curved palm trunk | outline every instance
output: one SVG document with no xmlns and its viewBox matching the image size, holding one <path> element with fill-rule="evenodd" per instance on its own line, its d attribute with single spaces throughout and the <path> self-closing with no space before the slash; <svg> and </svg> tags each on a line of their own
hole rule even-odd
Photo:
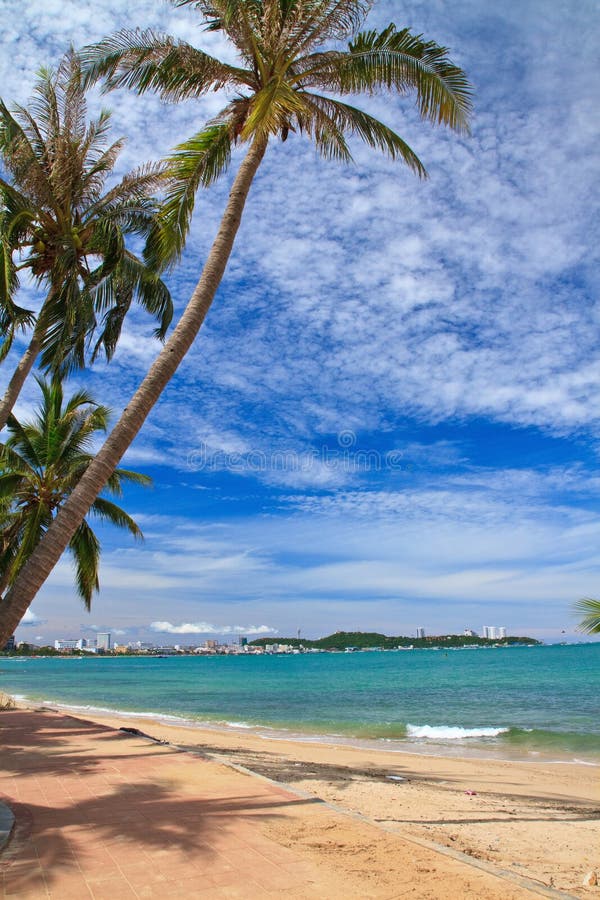
<svg viewBox="0 0 600 900">
<path fill-rule="evenodd" d="M 25 381 L 34 365 L 41 348 L 43 330 L 39 318 L 28 347 L 18 364 L 10 380 L 5 393 L 0 403 L 0 431 L 4 428 L 17 400 Z"/>
<path fill-rule="evenodd" d="M 54 521 L 0 604 L 0 647 L 4 645 L 15 630 L 33 599 L 68 545 L 71 538 L 139 430 L 195 339 L 209 309 L 226 268 L 251 184 L 266 151 L 267 139 L 259 139 L 252 144 L 236 175 L 218 231 L 198 283 L 178 324 L 98 454 L 89 467 L 75 490 L 59 512 Z"/>
</svg>

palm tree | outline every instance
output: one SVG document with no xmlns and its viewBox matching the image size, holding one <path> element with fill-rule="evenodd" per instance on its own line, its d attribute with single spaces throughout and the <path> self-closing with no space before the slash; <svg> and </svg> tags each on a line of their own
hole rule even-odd
<svg viewBox="0 0 600 900">
<path fill-rule="evenodd" d="M 208 28 L 228 36 L 238 53 L 240 66 L 229 65 L 186 43 L 148 32 L 122 32 L 82 52 L 82 66 L 88 81 L 104 77 L 108 87 L 128 86 L 141 93 L 152 89 L 167 101 L 198 97 L 216 89 L 227 88 L 235 94 L 219 116 L 177 148 L 168 161 L 171 179 L 161 220 L 149 242 L 149 256 L 156 261 L 176 258 L 183 248 L 197 188 L 209 186 L 228 166 L 236 142 L 249 145 L 232 184 L 221 222 L 198 283 L 177 326 L 97 456 L 0 605 L 0 641 L 11 634 L 88 509 L 135 436 L 196 337 L 216 293 L 231 252 L 249 190 L 272 137 L 285 140 L 295 131 L 309 136 L 323 157 L 350 161 L 349 134 L 407 164 L 421 176 L 425 168 L 405 142 L 387 126 L 338 97 L 387 90 L 402 94 L 413 92 L 422 118 L 462 131 L 467 129 L 470 110 L 470 89 L 464 73 L 449 61 L 446 49 L 391 25 L 381 32 L 359 30 L 371 5 L 367 0 L 174 0 L 176 6 L 193 5 L 203 16 Z M 351 39 L 345 50 L 340 49 L 341 41 Z M 334 48 L 322 49 L 329 40 Z"/>
<path fill-rule="evenodd" d="M 583 618 L 577 629 L 588 634 L 600 634 L 600 600 L 589 598 L 584 598 L 575 603 L 574 609 L 576 613 L 583 615 Z"/>
<path fill-rule="evenodd" d="M 21 425 L 12 414 L 8 421 L 9 438 L 0 449 L 0 585 L 2 590 L 12 584 L 60 509 L 87 469 L 93 457 L 89 450 L 96 433 L 106 431 L 109 409 L 96 403 L 85 391 L 76 392 L 63 406 L 63 388 L 58 380 L 47 382 L 37 378 L 43 398 L 35 420 Z M 69 547 L 74 559 L 78 591 L 89 611 L 93 593 L 99 589 L 98 572 L 100 544 L 87 521 L 82 520 L 70 540 Z M 135 538 L 142 538 L 142 533 L 132 518 L 113 502 L 103 497 L 97 497 L 90 508 L 92 515 L 122 528 L 127 528 Z M 108 480 L 107 490 L 120 497 L 124 480 L 147 486 L 151 482 L 148 476 L 117 468 Z"/>
<path fill-rule="evenodd" d="M 17 330 L 32 329 L 27 348 L 14 372 L 0 406 L 0 429 L 4 427 L 25 380 L 41 352 L 41 365 L 48 371 L 64 373 L 84 365 L 87 345 L 98 326 L 100 331 L 91 358 L 102 350 L 110 360 L 125 317 L 134 298 L 159 321 L 155 334 L 163 339 L 172 316 L 171 296 L 155 270 L 145 264 L 124 244 L 127 234 L 147 238 L 158 208 L 149 193 L 161 182 L 162 166 L 150 164 L 126 175 L 117 185 L 103 192 L 123 144 L 120 140 L 107 147 L 108 113 L 103 112 L 98 119 L 86 126 L 86 102 L 78 57 L 72 52 L 64 57 L 56 73 L 42 69 L 29 109 L 16 106 L 14 117 L 0 100 L 0 154 L 9 179 L 0 178 L 0 331 L 4 338 L 1 356 L 6 356 Z M 46 297 L 37 315 L 14 302 L 21 270 L 27 270 L 37 283 L 46 288 Z"/>
</svg>

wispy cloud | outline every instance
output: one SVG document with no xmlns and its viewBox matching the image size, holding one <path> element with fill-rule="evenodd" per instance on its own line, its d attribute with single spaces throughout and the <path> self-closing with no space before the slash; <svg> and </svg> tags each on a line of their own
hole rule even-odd
<svg viewBox="0 0 600 900">
<path fill-rule="evenodd" d="M 207 634 L 230 635 L 258 635 L 275 634 L 278 630 L 266 625 L 215 625 L 207 622 L 187 623 L 183 623 L 179 625 L 174 625 L 167 621 L 155 621 L 150 624 L 150 629 L 155 632 L 173 634 Z"/>
</svg>

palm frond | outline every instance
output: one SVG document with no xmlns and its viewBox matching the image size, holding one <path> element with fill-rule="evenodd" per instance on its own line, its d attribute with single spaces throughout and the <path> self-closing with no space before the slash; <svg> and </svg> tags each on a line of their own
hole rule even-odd
<svg viewBox="0 0 600 900">
<path fill-rule="evenodd" d="M 93 514 L 118 527 L 127 529 L 138 540 L 143 540 L 143 533 L 132 518 L 123 510 L 115 504 L 104 498 L 98 497 L 91 506 L 90 511 Z"/>
<path fill-rule="evenodd" d="M 129 482 L 147 488 L 152 487 L 153 481 L 151 477 L 145 474 L 136 472 L 129 470 L 118 468 L 112 474 L 106 484 L 106 488 L 115 496 L 122 496 L 122 482 Z"/>
<path fill-rule="evenodd" d="M 310 93 L 304 93 L 303 96 L 305 105 L 307 109 L 306 115 L 295 116 L 300 131 L 307 134 L 314 140 L 316 148 L 322 157 L 329 160 L 334 160 L 346 163 L 351 163 L 353 159 L 343 131 L 336 120 L 327 109 L 325 104 L 318 103 L 319 97 Z"/>
<path fill-rule="evenodd" d="M 84 214 L 84 222 L 99 216 L 117 213 L 122 208 L 127 209 L 128 204 L 145 201 L 151 202 L 149 194 L 163 186 L 167 174 L 165 161 L 157 163 L 148 163 L 128 173 L 121 181 L 102 196 L 89 205 Z"/>
<path fill-rule="evenodd" d="M 0 586 L 10 586 L 50 526 L 56 513 L 79 483 L 93 458 L 86 450 L 96 433 L 106 430 L 110 410 L 95 401 L 86 390 L 78 391 L 65 401 L 62 384 L 56 380 L 36 379 L 43 397 L 33 421 L 21 423 L 13 416 L 9 416 L 8 427 L 11 436 L 5 444 L 0 444 Z M 77 588 L 88 608 L 93 594 L 98 588 L 99 542 L 85 519 L 75 533 L 69 545 L 75 562 Z M 98 497 L 91 512 L 106 521 L 128 530 L 137 539 L 143 537 L 140 529 L 129 515 L 110 501 Z M 146 475 L 118 469 L 111 475 L 110 484 L 118 489 L 123 480 L 145 485 L 150 481 Z"/>
<path fill-rule="evenodd" d="M 578 601 L 574 604 L 574 608 L 575 612 L 583 617 L 579 625 L 577 630 L 589 634 L 600 634 L 600 600 L 589 598 L 585 598 Z"/>
<path fill-rule="evenodd" d="M 39 469 L 40 465 L 39 457 L 36 449 L 30 438 L 26 428 L 11 414 L 8 418 L 7 425 L 10 435 L 3 446 L 2 454 L 8 465 L 16 465 L 16 461 L 11 461 L 10 457 L 6 455 L 7 450 L 15 452 L 20 456 L 31 469 Z"/>
<path fill-rule="evenodd" d="M 85 366 L 85 351 L 87 336 L 93 331 L 97 324 L 93 302 L 90 292 L 81 283 L 77 272 L 71 272 L 65 264 L 65 277 L 58 279 L 57 287 L 51 292 L 45 304 L 44 311 L 46 325 L 41 347 L 40 365 L 45 372 L 60 373 L 62 377 Z"/>
<path fill-rule="evenodd" d="M 213 183 L 228 166 L 235 137 L 235 114 L 225 110 L 224 115 L 179 146 L 166 160 L 169 177 L 165 200 L 157 218 L 157 223 L 149 237 L 144 256 L 146 262 L 154 269 L 160 269 L 174 262 L 182 252 L 194 207 L 196 193 L 201 186 L 206 187 Z"/>
<path fill-rule="evenodd" d="M 83 138 L 80 143 L 80 158 L 87 161 L 88 165 L 93 169 L 97 167 L 103 170 L 103 161 L 107 152 L 105 148 L 108 132 L 110 127 L 111 115 L 109 110 L 103 109 L 96 120 L 89 122 Z M 116 142 L 122 146 L 122 139 Z M 111 147 L 115 147 L 114 143 Z"/>
<path fill-rule="evenodd" d="M 90 527 L 84 519 L 69 542 L 69 548 L 72 554 L 75 566 L 77 590 L 87 610 L 90 611 L 93 594 L 99 590 L 98 570 L 100 555 L 100 543 Z"/>
<path fill-rule="evenodd" d="M 303 97 L 285 82 L 274 77 L 266 86 L 255 94 L 249 106 L 247 115 L 241 134 L 242 140 L 249 140 L 253 135 L 264 138 L 277 134 L 287 125 L 294 116 L 301 117 L 306 111 Z"/>
<path fill-rule="evenodd" d="M 101 197 L 104 186 L 116 163 L 125 143 L 124 139 L 119 139 L 107 147 L 102 147 L 101 152 L 89 153 L 84 153 L 85 147 L 81 147 L 78 153 L 77 178 L 77 205 L 89 215 L 88 208 L 93 206 Z"/>
<path fill-rule="evenodd" d="M 313 46 L 320 45 L 327 40 L 346 40 L 358 31 L 373 5 L 373 0 L 315 0 L 315 2 L 306 3 L 293 20 L 294 30 L 290 35 L 291 39 L 288 48 L 289 58 L 296 58 L 307 52 Z"/>
<path fill-rule="evenodd" d="M 438 124 L 445 124 L 458 131 L 467 131 L 472 107 L 472 90 L 463 71 L 449 60 L 447 48 L 423 39 L 422 35 L 413 35 L 409 29 L 396 30 L 393 24 L 381 32 L 369 31 L 361 33 L 350 43 L 348 52 L 339 56 L 328 54 L 325 59 L 316 60 L 314 69 L 299 76 L 305 86 L 323 85 L 342 93 L 370 92 L 383 88 L 392 89 L 400 93 L 416 90 L 418 107 L 422 117 Z"/>
<path fill-rule="evenodd" d="M 88 86 L 103 78 L 105 90 L 126 87 L 141 93 L 150 90 L 155 91 L 163 100 L 173 102 L 192 97 L 199 97 L 212 90 L 218 90 L 228 85 L 247 84 L 251 73 L 226 64 L 182 41 L 147 30 L 141 32 L 123 30 L 115 35 L 97 44 L 85 47 L 80 53 L 84 84 Z"/>
<path fill-rule="evenodd" d="M 206 31 L 224 31 L 229 39 L 235 46 L 243 59 L 263 77 L 265 73 L 264 60 L 264 48 L 261 44 L 261 25 L 264 5 L 262 0 L 201 0 L 195 4 L 204 19 Z"/>
<path fill-rule="evenodd" d="M 41 503 L 21 510 L 15 517 L 14 527 L 18 534 L 18 540 L 12 560 L 11 570 L 8 574 L 8 584 L 13 582 L 51 523 L 52 517 L 46 505 Z"/>
<path fill-rule="evenodd" d="M 12 500 L 21 482 L 23 477 L 21 472 L 8 472 L 0 474 L 0 501 L 3 503 Z M 4 460 L 0 463 L 3 467 L 6 464 Z"/>
<path fill-rule="evenodd" d="M 19 284 L 17 269 L 13 260 L 15 249 L 6 232 L 6 224 L 5 217 L 0 213 L 0 333 L 5 340 L 8 336 L 12 342 L 15 328 L 26 312 L 15 305 L 13 298 L 18 288 Z M 22 324 L 28 324 L 25 320 Z"/>
<path fill-rule="evenodd" d="M 4 164 L 16 183 L 20 185 L 25 193 L 29 193 L 39 201 L 49 206 L 54 205 L 54 198 L 47 177 L 47 170 L 48 162 L 46 156 L 47 149 L 44 145 L 36 150 L 28 138 L 25 130 L 0 99 L 0 151 Z M 21 113 L 26 120 L 30 119 L 30 114 L 17 105 L 16 111 Z"/>
<path fill-rule="evenodd" d="M 155 335 L 159 340 L 163 340 L 173 317 L 173 305 L 170 293 L 168 289 L 157 273 L 152 270 L 135 255 L 126 251 L 115 274 L 114 280 L 126 296 L 130 289 L 135 299 L 142 308 L 157 319 L 159 323 L 155 331 Z"/>
<path fill-rule="evenodd" d="M 401 159 L 413 171 L 421 178 L 428 177 L 425 168 L 417 156 L 402 138 L 380 121 L 360 110 L 336 100 L 318 95 L 311 92 L 309 96 L 314 107 L 326 113 L 329 119 L 340 133 L 348 133 L 357 135 L 368 145 L 385 153 L 393 160 Z"/>
<path fill-rule="evenodd" d="M 109 361 L 115 352 L 125 318 L 133 301 L 137 300 L 140 306 L 157 319 L 159 323 L 153 334 L 160 340 L 164 340 L 173 315 L 173 305 L 170 293 L 161 278 L 130 252 L 126 252 L 117 269 L 100 283 L 94 292 L 94 300 L 96 311 L 105 310 L 103 317 L 99 325 L 100 333 L 92 353 L 92 362 L 103 351 Z"/>
</svg>

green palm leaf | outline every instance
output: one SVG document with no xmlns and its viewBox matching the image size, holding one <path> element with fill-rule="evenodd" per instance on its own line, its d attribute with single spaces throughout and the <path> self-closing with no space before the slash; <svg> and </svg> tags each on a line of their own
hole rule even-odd
<svg viewBox="0 0 600 900">
<path fill-rule="evenodd" d="M 584 598 L 574 604 L 574 611 L 583 617 L 577 629 L 588 634 L 600 634 L 600 600 L 589 598 Z"/>
<path fill-rule="evenodd" d="M 94 592 L 99 591 L 99 583 L 98 572 L 100 553 L 100 545 L 98 539 L 85 520 L 80 525 L 69 543 L 75 566 L 77 590 L 87 610 L 90 610 Z"/>
<path fill-rule="evenodd" d="M 118 497 L 122 496 L 122 482 L 127 482 L 144 487 L 151 487 L 153 482 L 150 476 L 129 470 L 118 468 L 111 475 L 106 484 L 106 490 Z"/>
<path fill-rule="evenodd" d="M 11 500 L 15 495 L 23 477 L 22 472 L 8 472 L 0 474 L 0 501 Z M 5 465 L 3 461 L 0 465 Z"/>
<path fill-rule="evenodd" d="M 328 117 L 333 126 L 342 134 L 347 133 L 358 135 L 368 145 L 385 153 L 393 160 L 401 159 L 420 177 L 426 177 L 427 173 L 422 163 L 412 149 L 394 132 L 378 120 L 357 108 L 345 104 L 340 101 L 310 93 L 306 95 L 314 107 L 323 111 Z"/>
<path fill-rule="evenodd" d="M 431 41 L 424 41 L 421 35 L 412 35 L 408 29 L 397 31 L 393 24 L 381 32 L 371 31 L 360 34 L 349 46 L 349 53 L 333 67 L 333 86 L 342 93 L 374 90 L 384 88 L 393 89 L 401 93 L 414 89 L 417 93 L 417 102 L 421 115 L 435 123 L 446 124 L 458 131 L 468 131 L 468 121 L 472 107 L 472 91 L 463 71 L 448 60 L 447 49 Z"/>
<path fill-rule="evenodd" d="M 105 431 L 110 413 L 107 407 L 95 402 L 87 391 L 79 390 L 66 400 L 60 382 L 38 379 L 42 400 L 33 421 L 21 423 L 12 415 L 8 423 L 9 437 L 5 444 L 0 444 L 0 586 L 12 584 L 67 499 L 76 488 L 93 458 L 88 449 L 97 434 Z M 98 590 L 99 542 L 85 519 L 75 532 L 69 546 L 74 559 L 77 588 L 88 609 L 94 592 Z M 142 532 L 132 518 L 116 504 L 102 497 L 97 497 L 91 511 L 95 516 L 115 526 L 126 529 L 137 539 L 142 539 Z M 152 483 L 147 475 L 123 469 L 116 469 L 110 476 L 107 488 L 112 494 L 121 494 L 123 481 L 145 486 Z"/>
<path fill-rule="evenodd" d="M 128 529 L 133 536 L 137 539 L 143 539 L 142 532 L 132 518 L 118 506 L 110 501 L 103 498 L 97 498 L 93 504 L 90 511 L 95 515 L 110 523 L 119 527 Z"/>
<path fill-rule="evenodd" d="M 156 91 L 163 100 L 176 102 L 185 98 L 201 96 L 209 91 L 221 89 L 227 85 L 246 83 L 249 76 L 244 70 L 226 64 L 184 42 L 146 30 L 141 32 L 124 30 L 90 48 L 84 48 L 80 54 L 85 86 L 104 78 L 106 89 L 128 87 L 140 93 L 150 90 Z"/>
<path fill-rule="evenodd" d="M 200 186 L 208 187 L 228 167 L 235 138 L 235 110 L 229 108 L 217 119 L 184 143 L 179 145 L 167 160 L 169 180 L 165 199 L 154 229 L 148 240 L 145 257 L 151 266 L 159 267 L 167 262 L 172 263 L 182 252 L 194 207 L 196 194 Z"/>
<path fill-rule="evenodd" d="M 124 321 L 136 293 L 138 303 L 159 321 L 159 326 L 155 329 L 154 336 L 163 341 L 172 318 L 172 305 L 170 295 L 162 280 L 140 260 L 132 254 L 126 252 L 118 268 L 111 277 L 103 279 L 94 290 L 94 305 L 96 309 L 104 312 L 100 327 L 100 334 L 91 355 L 92 362 L 102 351 L 110 361 L 115 351 L 121 332 Z"/>
</svg>

